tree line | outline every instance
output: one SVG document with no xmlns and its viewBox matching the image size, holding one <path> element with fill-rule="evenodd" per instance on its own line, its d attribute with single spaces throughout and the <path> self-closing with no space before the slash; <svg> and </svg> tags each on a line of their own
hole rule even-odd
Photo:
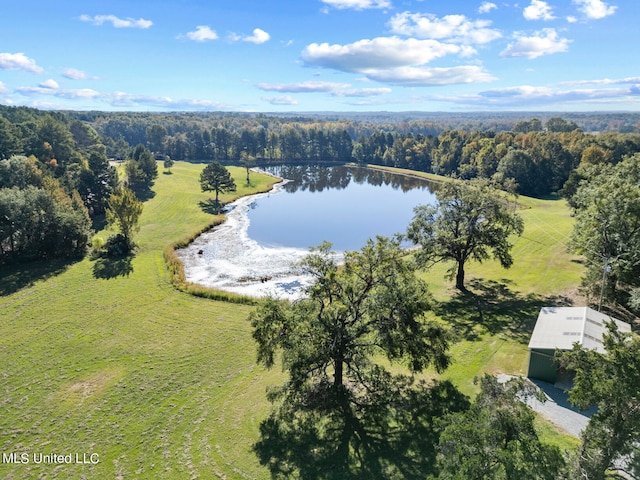
<svg viewBox="0 0 640 480">
<path fill-rule="evenodd" d="M 254 160 L 258 163 L 343 163 L 373 164 L 405 168 L 462 178 L 513 179 L 520 194 L 541 197 L 562 191 L 574 170 L 583 162 L 603 161 L 616 165 L 625 157 L 640 152 L 640 133 L 587 133 L 574 121 L 552 116 L 543 121 L 538 118 L 520 119 L 497 125 L 498 129 L 483 129 L 469 121 L 460 128 L 452 129 L 433 121 L 419 120 L 374 123 L 340 118 L 297 117 L 283 118 L 263 115 L 201 114 L 121 114 L 94 117 L 91 124 L 100 134 L 110 156 L 118 158 L 133 145 L 142 144 L 151 151 L 178 160 L 230 163 Z"/>
<path fill-rule="evenodd" d="M 108 158 L 127 159 L 132 148 L 142 145 L 160 159 L 229 163 L 252 161 L 259 163 L 347 163 L 385 165 L 465 178 L 513 179 L 520 194 L 540 197 L 574 188 L 572 175 L 581 163 L 605 163 L 615 165 L 627 156 L 640 152 L 640 133 L 587 133 L 579 124 L 636 132 L 636 128 L 627 128 L 636 118 L 623 119 L 611 114 L 567 115 L 571 120 L 549 115 L 530 118 L 523 116 L 453 116 L 432 115 L 433 119 L 396 116 L 315 115 L 283 117 L 260 114 L 189 113 L 173 114 L 81 112 L 53 113 L 48 115 L 66 125 L 83 150 L 101 143 Z M 0 159 L 25 150 L 48 161 L 41 130 L 34 125 L 34 117 L 41 118 L 45 113 L 32 109 L 0 107 Z M 48 144 L 56 146 L 52 158 L 58 159 L 72 156 L 73 145 L 59 139 Z M 134 183 L 144 183 L 144 176 L 133 170 L 128 172 Z"/>
<path fill-rule="evenodd" d="M 504 184 L 512 183 L 518 193 L 540 197 L 557 193 L 562 194 L 575 206 L 574 194 L 588 174 L 588 165 L 614 167 L 640 151 L 640 133 L 585 133 L 575 121 L 553 116 L 534 118 L 500 116 L 500 123 L 487 115 L 474 129 L 471 117 L 461 117 L 456 121 L 465 128 L 447 129 L 454 122 L 435 115 L 433 120 L 387 116 L 376 119 L 338 114 L 282 117 L 259 114 L 190 113 L 174 114 L 80 112 L 46 112 L 29 108 L 0 106 L 0 160 L 7 161 L 15 155 L 29 157 L 43 176 L 55 179 L 69 197 L 76 191 L 91 218 L 104 214 L 109 196 L 119 185 L 116 172 L 107 159 L 125 160 L 121 182 L 136 192 L 139 198 L 148 198 L 157 170 L 157 159 L 164 159 L 169 167 L 173 159 L 242 164 L 281 163 L 301 164 L 350 162 L 400 167 L 469 179 L 478 178 Z M 15 234 L 4 233 L 2 242 L 4 260 L 13 250 L 10 236 Z M 6 214 L 0 218 L 5 233 L 15 230 L 17 223 Z M 3 180 L 5 188 L 14 188 L 13 181 Z M 487 118 L 498 128 L 494 130 L 488 129 Z M 5 164 L 4 172 L 14 169 Z"/>
<path fill-rule="evenodd" d="M 88 124 L 65 113 L 40 111 L 35 109 L 0 107 L 0 263 L 57 257 L 84 256 L 91 239 L 93 224 L 108 213 L 110 197 L 115 193 L 121 194 L 123 188 L 132 188 L 140 195 L 149 190 L 157 173 L 156 161 L 147 148 L 142 145 L 126 150 L 125 176 L 119 180 L 116 169 L 108 160 L 106 148 L 99 134 Z"/>
<path fill-rule="evenodd" d="M 634 312 L 640 311 L 640 154 L 635 154 L 616 164 L 611 164 L 601 157 L 595 157 L 591 161 L 581 163 L 572 175 L 572 188 L 567 188 L 569 203 L 574 207 L 576 221 L 569 245 L 572 250 L 585 258 L 586 273 L 583 278 L 582 285 L 586 292 L 600 303 L 607 302 Z"/>
</svg>

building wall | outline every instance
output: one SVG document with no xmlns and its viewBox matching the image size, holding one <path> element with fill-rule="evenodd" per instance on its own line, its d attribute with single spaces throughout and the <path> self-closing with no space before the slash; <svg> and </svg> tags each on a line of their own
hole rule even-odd
<svg viewBox="0 0 640 480">
<path fill-rule="evenodd" d="M 528 364 L 527 377 L 533 378 L 551 383 L 555 383 L 557 379 L 558 365 L 554 358 L 555 350 L 535 349 L 531 349 L 529 352 L 529 360 Z"/>
</svg>

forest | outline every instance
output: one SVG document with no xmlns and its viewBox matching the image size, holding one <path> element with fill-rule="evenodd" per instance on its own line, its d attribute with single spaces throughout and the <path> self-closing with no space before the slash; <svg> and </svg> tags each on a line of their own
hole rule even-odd
<svg viewBox="0 0 640 480">
<path fill-rule="evenodd" d="M 192 113 L 173 114 L 82 112 L 46 112 L 26 108 L 0 107 L 0 159 L 8 159 L 13 155 L 33 156 L 44 169 L 63 182 L 68 192 L 78 190 L 90 211 L 102 211 L 105 192 L 96 192 L 96 185 L 87 185 L 105 173 L 104 158 L 122 160 L 130 158 L 134 147 L 143 146 L 157 158 L 203 162 L 217 161 L 228 164 L 250 161 L 258 163 L 344 163 L 351 162 L 399 167 L 468 179 L 500 177 L 514 179 L 519 194 L 540 197 L 563 192 L 566 183 L 581 164 L 617 164 L 625 157 L 640 151 L 640 119 L 635 114 L 591 114 L 558 116 L 486 115 L 412 117 L 408 114 L 359 116 L 339 114 L 280 117 L 263 114 Z M 567 186 L 572 194 L 576 179 L 572 178 Z"/>
<path fill-rule="evenodd" d="M 93 223 L 103 221 L 108 199 L 121 183 L 134 190 L 141 201 L 153 194 L 151 188 L 158 173 L 157 160 L 183 160 L 192 162 L 252 165 L 277 164 L 369 164 L 403 168 L 465 179 L 486 179 L 529 197 L 564 196 L 577 213 L 577 219 L 587 218 L 579 213 L 594 208 L 584 185 L 606 183 L 616 176 L 634 180 L 634 169 L 640 150 L 640 117 L 636 114 L 567 114 L 562 117 L 550 114 L 339 114 L 335 113 L 288 116 L 233 113 L 151 113 L 44 111 L 30 108 L 0 106 L 0 263 L 58 256 L 83 255 L 90 240 Z M 603 258 L 611 258 L 608 268 L 614 270 L 609 295 L 632 305 L 637 285 L 636 262 L 625 253 L 635 241 L 633 225 L 627 223 L 624 228 L 630 232 L 622 245 L 587 246 L 576 233 L 575 250 L 591 257 L 590 284 L 596 285 Z M 124 161 L 120 180 L 113 165 Z M 612 205 L 613 212 L 624 211 Z M 626 218 L 636 219 L 632 211 Z"/>
<path fill-rule="evenodd" d="M 536 116 L 527 120 L 515 117 L 509 122 L 488 122 L 484 117 L 467 117 L 465 124 L 444 118 L 442 124 L 432 120 L 408 120 L 394 123 L 387 121 L 356 121 L 345 118 L 300 117 L 286 118 L 259 115 L 191 114 L 159 115 L 119 113 L 92 118 L 90 124 L 100 136 L 110 157 L 123 159 L 130 146 L 143 144 L 153 152 L 168 156 L 175 160 L 234 163 L 250 160 L 259 163 L 340 163 L 351 162 L 389 166 L 467 178 L 514 178 L 519 194 L 541 197 L 560 192 L 573 172 L 582 162 L 616 164 L 625 157 L 640 151 L 640 134 L 614 132 L 588 133 L 574 121 L 552 116 L 544 122 Z M 606 130 L 627 125 L 612 121 L 598 124 Z M 593 126 L 595 114 L 584 118 L 584 124 Z M 497 128 L 487 130 L 487 123 Z M 636 131 L 635 127 L 621 129 Z"/>
</svg>

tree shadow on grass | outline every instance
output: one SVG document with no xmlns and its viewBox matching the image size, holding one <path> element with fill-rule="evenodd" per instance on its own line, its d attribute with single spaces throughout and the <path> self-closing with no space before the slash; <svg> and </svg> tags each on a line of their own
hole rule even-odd
<svg viewBox="0 0 640 480">
<path fill-rule="evenodd" d="M 217 203 L 214 199 L 208 199 L 200 202 L 199 201 L 199 205 L 203 212 L 208 214 L 215 215 L 219 213 L 223 212 L 223 205 L 221 202 Z"/>
<path fill-rule="evenodd" d="M 0 269 L 0 296 L 6 296 L 33 285 L 37 282 L 43 280 L 56 276 L 66 271 L 68 267 L 80 260 L 79 258 L 62 258 L 42 261 L 35 261 L 23 263 L 17 263 L 6 265 L 2 265 Z"/>
<path fill-rule="evenodd" d="M 492 280 L 474 279 L 468 282 L 470 287 L 466 292 L 460 292 L 449 300 L 441 303 L 435 309 L 437 314 L 452 325 L 455 331 L 463 338 L 467 340 L 478 340 L 481 334 L 486 332 L 493 335 L 501 333 L 508 336 L 521 343 L 528 343 L 541 307 L 546 306 L 572 306 L 571 300 L 565 297 L 555 295 L 547 296 L 532 294 L 523 294 L 509 289 L 509 280 L 496 281 Z"/>
<path fill-rule="evenodd" d="M 425 478 L 435 472 L 436 450 L 442 425 L 439 419 L 450 413 L 465 410 L 470 406 L 467 397 L 462 394 L 447 380 L 428 386 L 423 383 L 401 392 L 389 385 L 366 405 L 345 402 L 323 412 L 281 408 L 270 415 L 260 426 L 260 439 L 253 448 L 261 464 L 269 467 L 272 478 L 290 478 L 334 480 L 345 479 L 394 479 Z"/>
<path fill-rule="evenodd" d="M 132 260 L 133 256 L 127 256 L 123 257 L 112 258 L 104 257 L 98 258 L 93 265 L 93 277 L 100 279 L 113 279 L 113 278 L 129 276 L 129 274 L 133 272 Z"/>
<path fill-rule="evenodd" d="M 137 185 L 130 188 L 135 194 L 138 200 L 145 202 L 152 199 L 156 196 L 156 192 L 152 190 L 154 183 L 152 182 L 147 185 Z"/>
<path fill-rule="evenodd" d="M 107 224 L 106 220 L 106 216 L 103 212 L 102 214 L 94 216 L 91 220 L 92 222 L 92 230 L 96 232 L 100 232 L 104 230 L 105 229 Z"/>
</svg>

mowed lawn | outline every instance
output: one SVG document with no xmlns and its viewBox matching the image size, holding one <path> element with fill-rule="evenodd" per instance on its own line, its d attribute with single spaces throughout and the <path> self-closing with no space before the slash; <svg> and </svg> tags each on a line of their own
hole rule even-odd
<svg viewBox="0 0 640 480">
<path fill-rule="evenodd" d="M 29 279 L 24 270 L 0 274 L 6 284 L 23 284 L 33 280 L 33 284 L 0 298 L 0 376 L 2 388 L 0 423 L 0 451 L 7 453 L 99 454 L 98 465 L 0 464 L 0 478 L 177 478 L 264 478 L 268 476 L 251 451 L 261 421 L 270 407 L 264 398 L 265 374 L 255 366 L 255 349 L 246 319 L 250 307 L 197 298 L 177 291 L 171 285 L 161 256 L 165 245 L 205 226 L 214 219 L 198 205 L 213 195 L 200 193 L 198 176 L 203 166 L 177 162 L 170 175 L 160 173 L 154 187 L 155 197 L 145 203 L 138 240 L 141 249 L 130 265 L 101 265 L 88 259 L 67 266 L 61 273 L 40 279 Z M 237 168 L 233 170 L 239 194 L 245 194 L 245 169 Z M 265 189 L 272 178 L 250 174 L 257 189 Z"/>
<path fill-rule="evenodd" d="M 472 295 L 464 295 L 454 289 L 453 283 L 444 279 L 447 268 L 441 264 L 424 275 L 437 301 L 436 314 L 453 325 L 459 341 L 453 348 L 456 360 L 445 375 L 455 381 L 466 394 L 476 390 L 471 380 L 482 372 L 526 375 L 527 361 L 527 345 L 541 306 L 565 306 L 584 302 L 577 290 L 583 268 L 579 258 L 568 253 L 567 245 L 573 222 L 564 200 L 543 200 L 520 197 L 518 213 L 525 221 L 524 235 L 512 239 L 514 264 L 508 269 L 502 268 L 498 261 L 470 262 L 466 269 L 466 284 Z"/>
<path fill-rule="evenodd" d="M 171 286 L 162 253 L 166 245 L 194 233 L 215 219 L 199 205 L 213 195 L 201 193 L 197 178 L 203 166 L 177 162 L 170 175 L 161 173 L 154 186 L 155 196 L 146 202 L 137 239 L 141 248 L 132 262 L 107 263 L 86 259 L 69 265 L 56 262 L 0 271 L 0 378 L 2 391 L 0 417 L 0 452 L 28 454 L 29 464 L 0 463 L 0 478 L 103 478 L 269 478 L 268 470 L 259 465 L 250 447 L 258 439 L 258 426 L 269 410 L 264 388 L 280 381 L 280 371 L 266 372 L 255 364 L 255 347 L 246 318 L 252 307 L 198 298 L 178 291 Z M 554 300 L 576 288 L 582 267 L 563 249 L 572 223 L 564 202 L 521 199 L 527 230 L 515 244 L 516 264 L 504 271 L 491 262 L 467 268 L 473 300 L 455 294 L 440 267 L 425 275 L 438 301 L 434 314 L 453 325 L 459 341 L 453 346 L 454 364 L 446 374 L 467 393 L 474 393 L 472 377 L 485 371 L 521 374 L 526 366 L 526 340 L 539 305 Z M 80 455 L 100 462 L 96 464 L 34 464 L 32 454 Z M 239 194 L 246 194 L 244 169 L 232 168 Z M 255 190 L 265 190 L 273 178 L 251 174 Z"/>
</svg>

